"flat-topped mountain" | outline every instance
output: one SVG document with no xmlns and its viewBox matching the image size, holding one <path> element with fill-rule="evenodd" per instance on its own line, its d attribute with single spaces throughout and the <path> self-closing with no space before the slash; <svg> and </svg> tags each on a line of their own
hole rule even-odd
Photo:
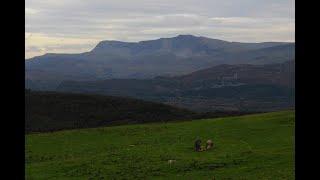
<svg viewBox="0 0 320 180">
<path fill-rule="evenodd" d="M 117 53 L 120 51 L 125 54 L 130 55 L 141 55 L 159 53 L 171 53 L 179 57 L 201 56 L 206 55 L 217 55 L 220 53 L 231 53 L 243 51 L 252 50 L 287 44 L 287 43 L 276 42 L 254 43 L 226 42 L 222 40 L 206 38 L 207 37 L 198 37 L 190 35 L 181 35 L 171 38 L 162 38 L 155 40 L 135 42 L 108 41 L 103 41 L 98 44 L 90 53 Z"/>
<path fill-rule="evenodd" d="M 63 81 L 69 80 L 76 81 L 86 81 L 119 78 L 149 79 L 158 76 L 174 76 L 186 74 L 199 70 L 221 64 L 266 64 L 279 63 L 294 59 L 295 51 L 294 53 L 295 43 L 274 42 L 252 43 L 231 42 L 203 37 L 199 37 L 190 35 L 181 35 L 171 38 L 162 38 L 155 40 L 137 42 L 103 41 L 99 43 L 95 48 L 88 52 L 77 54 L 48 54 L 32 58 L 25 61 L 26 69 L 26 84 L 27 88 L 47 90 L 53 90 Z"/>
</svg>

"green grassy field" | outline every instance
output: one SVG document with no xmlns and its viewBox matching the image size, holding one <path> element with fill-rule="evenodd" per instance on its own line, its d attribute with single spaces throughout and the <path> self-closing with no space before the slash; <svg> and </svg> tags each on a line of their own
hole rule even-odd
<svg viewBox="0 0 320 180">
<path fill-rule="evenodd" d="M 270 113 L 233 117 L 161 124 L 132 125 L 89 129 L 73 130 L 50 133 L 32 134 L 26 135 L 26 179 L 158 179 L 210 179 L 214 177 L 219 180 L 224 179 L 257 179 L 261 180 L 268 179 L 294 179 L 294 128 L 295 118 L 294 111 L 283 111 Z M 216 148 L 203 152 L 194 152 L 193 147 L 195 138 L 201 138 L 203 142 L 207 139 L 213 139 Z M 167 160 L 177 160 L 170 165 Z"/>
</svg>

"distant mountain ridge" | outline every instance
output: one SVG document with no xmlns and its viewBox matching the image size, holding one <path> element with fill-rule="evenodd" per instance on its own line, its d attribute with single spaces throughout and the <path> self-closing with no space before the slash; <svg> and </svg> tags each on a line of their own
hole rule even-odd
<svg viewBox="0 0 320 180">
<path fill-rule="evenodd" d="M 294 59 L 295 51 L 294 53 L 295 43 L 274 42 L 256 43 L 250 43 L 232 42 L 189 35 L 181 35 L 171 38 L 162 38 L 155 40 L 136 42 L 106 41 L 101 41 L 92 51 L 78 54 L 48 54 L 30 59 L 25 61 L 26 73 L 26 84 L 27 88 L 46 90 L 53 90 L 63 81 L 87 81 L 120 78 L 149 79 L 158 76 L 174 76 L 186 74 L 203 69 L 221 64 L 268 64 L 285 62 Z"/>
</svg>

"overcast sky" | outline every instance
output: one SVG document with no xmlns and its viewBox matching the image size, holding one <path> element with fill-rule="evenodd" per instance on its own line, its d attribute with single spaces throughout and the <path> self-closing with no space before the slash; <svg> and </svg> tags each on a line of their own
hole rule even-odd
<svg viewBox="0 0 320 180">
<path fill-rule="evenodd" d="M 143 40 L 156 39 L 162 37 L 172 37 L 181 34 L 189 34 L 231 41 L 253 42 L 272 41 L 294 41 L 295 23 L 295 5 L 294 0 L 26 0 L 26 6 L 25 10 L 26 20 L 25 28 L 26 54 L 26 58 L 41 55 L 45 53 L 75 53 L 89 51 L 101 40 L 139 41 Z"/>
</svg>

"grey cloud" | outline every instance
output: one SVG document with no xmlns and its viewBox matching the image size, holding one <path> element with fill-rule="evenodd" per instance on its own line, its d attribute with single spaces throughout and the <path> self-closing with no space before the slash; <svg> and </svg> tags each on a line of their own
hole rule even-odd
<svg viewBox="0 0 320 180">
<path fill-rule="evenodd" d="M 243 40 L 250 41 L 263 41 L 268 39 L 281 41 L 285 40 L 294 41 L 294 20 L 295 6 L 294 1 L 290 0 L 221 0 L 121 0 L 114 1 L 110 0 L 26 0 L 26 32 L 31 33 L 40 33 L 50 37 L 58 37 L 87 38 L 98 40 L 112 39 L 134 41 L 144 40 L 154 38 L 173 36 L 179 34 L 192 34 L 237 41 Z"/>
<path fill-rule="evenodd" d="M 40 48 L 36 46 L 28 46 L 28 48 L 27 46 L 25 50 L 31 52 L 41 52 L 41 48 Z"/>
</svg>

